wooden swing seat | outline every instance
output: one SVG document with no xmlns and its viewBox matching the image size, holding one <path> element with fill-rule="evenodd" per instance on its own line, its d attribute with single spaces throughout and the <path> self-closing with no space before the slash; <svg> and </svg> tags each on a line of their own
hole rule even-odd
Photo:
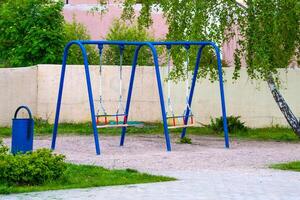
<svg viewBox="0 0 300 200">
<path fill-rule="evenodd" d="M 168 129 L 175 129 L 182 128 L 195 127 L 195 124 L 188 124 L 186 125 L 182 125 L 172 126 L 168 126 Z"/>
<path fill-rule="evenodd" d="M 107 124 L 103 125 L 99 125 L 96 127 L 100 129 L 101 128 L 120 128 L 127 127 L 130 125 L 126 124 Z"/>
</svg>

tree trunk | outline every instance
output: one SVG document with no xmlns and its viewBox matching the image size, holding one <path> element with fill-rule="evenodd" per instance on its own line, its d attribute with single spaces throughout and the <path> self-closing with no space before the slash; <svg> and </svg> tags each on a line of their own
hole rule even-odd
<svg viewBox="0 0 300 200">
<path fill-rule="evenodd" d="M 282 96 L 279 92 L 277 88 L 273 78 L 269 78 L 267 82 L 274 99 L 279 107 L 281 111 L 285 117 L 287 121 L 297 136 L 300 137 L 300 125 L 299 121 L 296 117 L 292 112 L 288 105 Z"/>
</svg>

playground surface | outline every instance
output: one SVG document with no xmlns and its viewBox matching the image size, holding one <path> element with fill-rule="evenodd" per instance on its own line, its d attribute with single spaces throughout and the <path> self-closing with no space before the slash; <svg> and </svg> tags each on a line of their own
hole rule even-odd
<svg viewBox="0 0 300 200">
<path fill-rule="evenodd" d="M 158 183 L 83 189 L 52 191 L 0 196 L 0 199 L 105 199 L 142 199 L 246 199 L 299 199 L 300 193 L 300 173 L 267 169 L 270 164 L 296 160 L 300 160 L 300 143 L 243 141 L 235 140 L 231 142 L 231 149 L 225 149 L 223 138 L 192 136 L 193 144 L 177 144 L 178 138 L 172 139 L 172 152 L 165 152 L 164 137 L 157 135 L 145 135 L 135 136 L 129 135 L 126 139 L 124 147 L 119 147 L 119 137 L 111 136 L 101 137 L 102 155 L 96 157 L 94 143 L 92 136 L 62 136 L 58 135 L 56 152 L 65 154 L 69 162 L 100 165 L 109 168 L 132 168 L 145 172 L 176 177 L 178 181 Z M 36 148 L 50 146 L 51 137 L 38 137 L 34 143 Z M 5 142 L 9 144 L 10 140 L 6 138 Z"/>
</svg>

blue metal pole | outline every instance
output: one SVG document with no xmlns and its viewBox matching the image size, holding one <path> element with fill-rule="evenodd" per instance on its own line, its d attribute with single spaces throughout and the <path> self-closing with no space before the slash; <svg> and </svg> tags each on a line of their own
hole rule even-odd
<svg viewBox="0 0 300 200">
<path fill-rule="evenodd" d="M 226 148 L 229 148 L 229 140 L 228 129 L 227 120 L 226 109 L 225 98 L 224 89 L 222 73 L 222 65 L 221 61 L 220 52 L 219 48 L 214 44 L 212 45 L 214 48 L 216 53 L 217 59 L 218 68 L 219 82 L 220 91 L 221 101 L 222 112 L 223 122 L 224 135 L 225 145 Z"/>
<path fill-rule="evenodd" d="M 72 43 L 68 43 L 65 47 L 64 50 L 62 66 L 60 80 L 58 95 L 56 110 L 54 125 L 52 137 L 52 140 L 51 149 L 54 150 L 56 145 L 56 141 L 58 125 L 60 112 L 62 96 L 63 89 L 66 65 L 68 54 L 69 47 L 73 44 Z"/>
<path fill-rule="evenodd" d="M 194 70 L 193 75 L 191 86 L 188 102 L 189 106 L 191 107 L 193 97 L 194 93 L 195 85 L 197 80 L 197 76 L 200 64 L 200 62 L 202 54 L 203 48 L 206 46 L 202 44 L 198 51 L 197 55 L 196 62 Z M 186 113 L 184 122 L 186 126 L 190 112 L 190 110 L 191 109 L 187 108 L 187 112 Z M 182 131 L 181 138 L 185 137 L 187 128 L 185 126 Z"/>
<path fill-rule="evenodd" d="M 138 58 L 138 54 L 141 47 L 140 45 L 138 46 L 137 46 L 135 50 L 134 59 L 132 63 L 131 75 L 130 80 L 128 92 L 126 106 L 125 111 L 125 115 L 127 118 L 128 121 L 128 118 L 130 106 L 131 98 L 133 87 L 135 75 L 136 67 Z M 120 142 L 120 146 L 123 146 L 126 134 L 127 127 L 122 127 L 121 137 Z"/>
<path fill-rule="evenodd" d="M 154 61 L 156 74 L 157 82 L 159 93 L 161 107 L 163 122 L 164 132 L 166 143 L 167 151 L 171 151 L 171 146 L 167 121 L 165 106 L 165 104 L 163 92 L 161 80 L 160 73 L 159 65 L 158 61 L 158 57 L 156 49 L 151 43 L 147 43 L 147 44 L 150 48 L 152 52 L 153 58 Z"/>
<path fill-rule="evenodd" d="M 93 131 L 95 146 L 97 156 L 98 155 L 100 155 L 100 146 L 99 142 L 97 126 L 95 116 L 95 112 L 93 96 L 91 82 L 90 77 L 88 60 L 87 56 L 86 51 L 83 45 L 81 45 L 82 54 L 83 54 L 85 70 L 87 87 L 88 91 L 89 102 L 90 106 L 91 116 Z"/>
<path fill-rule="evenodd" d="M 85 70 L 87 87 L 88 88 L 88 92 L 90 107 L 92 122 L 94 136 L 96 151 L 97 155 L 101 154 L 100 153 L 100 147 L 98 138 L 98 134 L 96 124 L 94 106 L 92 91 L 92 89 L 90 79 L 88 61 L 85 47 L 78 41 L 72 41 L 67 44 L 64 50 L 63 62 L 62 67 L 60 82 L 58 97 L 57 103 L 55 120 L 52 139 L 52 143 L 51 148 L 55 150 L 55 147 L 57 132 L 61 104 L 63 89 L 65 72 L 68 53 L 69 48 L 74 44 L 77 44 L 80 48 L 81 49 L 84 61 Z"/>
</svg>

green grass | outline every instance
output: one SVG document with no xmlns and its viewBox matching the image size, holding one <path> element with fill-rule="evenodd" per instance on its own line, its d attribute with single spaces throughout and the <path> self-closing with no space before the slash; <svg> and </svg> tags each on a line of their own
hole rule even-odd
<svg viewBox="0 0 300 200">
<path fill-rule="evenodd" d="M 300 161 L 296 161 L 294 162 L 282 163 L 278 164 L 274 164 L 270 166 L 270 168 L 282 170 L 288 170 L 300 172 Z"/>
<path fill-rule="evenodd" d="M 45 183 L 45 184 L 37 186 L 29 186 L 13 185 L 9 186 L 3 183 L 0 183 L 0 194 L 19 193 L 39 191 L 54 190 L 64 189 L 79 188 L 83 188 L 104 186 L 123 185 L 128 184 L 149 183 L 156 182 L 171 181 L 176 180 L 175 178 L 160 176 L 156 176 L 139 172 L 135 170 L 130 169 L 122 170 L 109 170 L 98 166 L 82 165 L 68 164 L 68 167 L 64 175 L 59 179 L 55 181 Z"/>
<path fill-rule="evenodd" d="M 276 141 L 281 142 L 279 141 L 290 142 L 299 142 L 300 140 L 298 136 L 289 128 L 281 127 L 268 127 L 266 128 L 261 128 L 249 129 L 248 131 L 244 132 L 239 132 L 231 134 L 229 135 L 233 138 L 262 141 Z"/>
<path fill-rule="evenodd" d="M 58 127 L 58 134 L 71 134 L 84 135 L 88 135 L 92 134 L 92 128 L 91 123 L 60 123 Z M 145 125 L 143 128 L 135 127 L 128 127 L 127 132 L 129 134 L 163 134 L 163 128 L 162 124 L 156 123 L 145 123 Z M 35 129 L 34 131 L 36 135 L 47 135 L 52 134 L 53 124 L 50 124 L 45 121 L 41 120 L 35 120 Z M 120 135 L 121 128 L 107 128 L 100 130 L 101 134 L 108 135 Z M 207 135 L 209 135 L 213 132 L 207 128 L 196 128 L 192 127 L 194 128 L 189 128 L 189 133 L 197 133 Z M 10 127 L 0 127 L 0 137 L 7 137 L 11 136 L 12 131 Z M 182 131 L 179 129 L 171 131 L 174 133 L 179 133 Z"/>
<path fill-rule="evenodd" d="M 270 127 L 266 128 L 262 128 L 248 129 L 248 131 L 242 131 L 230 133 L 230 138 L 251 140 L 268 141 L 275 141 L 296 142 L 300 141 L 300 140 L 294 133 L 290 128 L 280 127 Z M 58 133 L 61 134 L 92 135 L 92 128 L 91 123 L 60 123 L 58 129 Z M 134 127 L 130 127 L 126 130 L 128 134 L 163 134 L 163 128 L 162 124 L 158 123 L 145 123 L 145 126 L 142 128 Z M 219 137 L 223 137 L 223 133 L 218 133 L 208 127 L 189 127 L 187 133 L 189 135 L 197 135 Z M 49 135 L 52 133 L 53 125 L 46 122 L 42 120 L 35 120 L 35 135 Z M 117 128 L 113 129 L 112 128 L 108 129 L 101 129 L 99 134 L 106 135 L 120 135 L 121 129 Z M 11 128 L 5 127 L 0 127 L 0 137 L 9 137 L 11 134 Z M 181 129 L 175 129 L 171 130 L 171 134 L 179 135 L 181 133 Z"/>
</svg>

